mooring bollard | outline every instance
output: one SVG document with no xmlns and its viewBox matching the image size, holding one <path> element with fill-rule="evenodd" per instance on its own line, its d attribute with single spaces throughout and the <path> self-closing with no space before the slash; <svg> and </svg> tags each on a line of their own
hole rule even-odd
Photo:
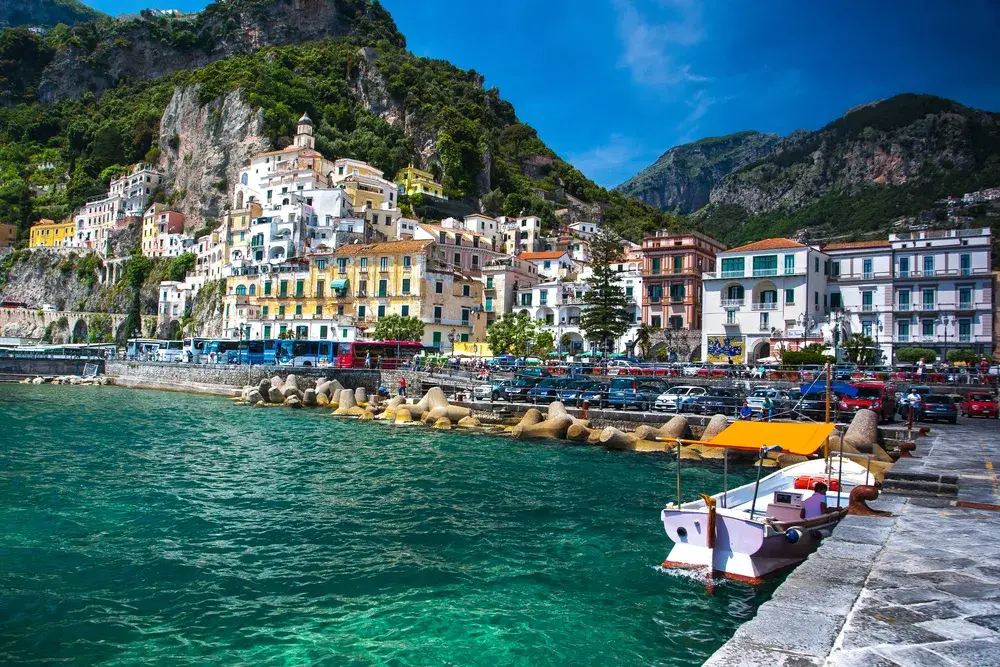
<svg viewBox="0 0 1000 667">
<path fill-rule="evenodd" d="M 588 415 L 590 406 L 589 400 L 584 400 L 581 406 L 581 410 L 580 419 L 588 419 Z"/>
</svg>

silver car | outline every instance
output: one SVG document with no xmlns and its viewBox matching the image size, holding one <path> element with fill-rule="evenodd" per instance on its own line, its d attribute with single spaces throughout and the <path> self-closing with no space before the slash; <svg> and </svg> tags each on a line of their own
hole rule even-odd
<svg viewBox="0 0 1000 667">
<path fill-rule="evenodd" d="M 760 415 L 763 411 L 763 402 L 766 397 L 770 397 L 773 403 L 773 409 L 775 413 L 784 412 L 792 406 L 793 402 L 790 396 L 784 391 L 772 388 L 762 387 L 757 387 L 746 399 L 747 403 L 755 415 Z"/>
<path fill-rule="evenodd" d="M 696 386 L 677 386 L 671 388 L 657 397 L 654 406 L 655 410 L 660 411 L 675 412 L 678 408 L 678 404 L 687 398 L 703 395 L 706 390 L 704 387 Z"/>
</svg>

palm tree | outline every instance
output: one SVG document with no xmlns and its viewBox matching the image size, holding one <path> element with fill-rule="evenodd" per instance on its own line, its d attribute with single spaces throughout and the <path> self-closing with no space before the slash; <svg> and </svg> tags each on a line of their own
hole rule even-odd
<svg viewBox="0 0 1000 667">
<path fill-rule="evenodd" d="M 636 345 L 639 347 L 643 358 L 648 358 L 650 350 L 652 347 L 654 336 L 661 330 L 657 327 L 643 323 L 637 330 L 635 340 Z"/>
</svg>

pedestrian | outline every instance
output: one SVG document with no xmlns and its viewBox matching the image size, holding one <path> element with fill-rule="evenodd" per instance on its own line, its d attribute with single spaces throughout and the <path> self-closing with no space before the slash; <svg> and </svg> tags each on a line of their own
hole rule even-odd
<svg viewBox="0 0 1000 667">
<path fill-rule="evenodd" d="M 764 421 L 770 422 L 773 416 L 773 409 L 774 405 L 773 401 L 770 396 L 764 396 L 762 403 L 762 416 L 764 417 Z"/>
<path fill-rule="evenodd" d="M 917 372 L 917 376 L 918 380 L 922 380 L 924 374 L 925 368 L 925 358 L 921 357 L 918 362 Z"/>
<path fill-rule="evenodd" d="M 364 361 L 366 370 L 371 368 L 371 355 L 369 350 L 367 353 L 366 351 L 365 362 Z"/>
<path fill-rule="evenodd" d="M 376 369 L 381 369 L 382 360 L 381 359 L 381 355 L 377 355 L 376 360 Z"/>
<path fill-rule="evenodd" d="M 741 420 L 750 421 L 752 420 L 752 410 L 747 401 L 745 400 L 743 405 L 739 411 L 739 417 Z"/>
<path fill-rule="evenodd" d="M 399 385 L 398 390 L 398 395 L 405 398 L 407 394 L 406 393 L 406 377 L 401 375 L 398 382 Z"/>
</svg>

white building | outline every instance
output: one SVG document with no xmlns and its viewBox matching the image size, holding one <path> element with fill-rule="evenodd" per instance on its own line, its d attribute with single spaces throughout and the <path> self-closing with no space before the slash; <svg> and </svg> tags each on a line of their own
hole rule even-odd
<svg viewBox="0 0 1000 667">
<path fill-rule="evenodd" d="M 823 247 L 831 260 L 831 319 L 840 322 L 842 334 L 863 333 L 877 342 L 886 361 L 893 360 L 896 348 L 917 346 L 933 349 L 943 358 L 947 349 L 959 347 L 971 348 L 980 354 L 990 353 L 993 341 L 993 296 L 991 265 L 991 230 L 984 228 L 964 230 L 929 230 L 890 235 L 888 241 L 832 244 Z"/>
<path fill-rule="evenodd" d="M 600 227 L 597 223 L 581 221 L 579 222 L 573 222 L 568 226 L 571 233 L 583 239 L 589 240 L 595 236 L 600 231 Z"/>
<path fill-rule="evenodd" d="M 88 201 L 73 216 L 77 226 L 73 247 L 93 249 L 102 253 L 106 252 L 107 242 L 111 231 L 126 219 L 135 218 L 142 218 L 149 201 L 162 179 L 162 174 L 148 164 L 140 163 L 132 166 L 127 174 L 110 182 L 109 191 L 102 197 Z"/>
<path fill-rule="evenodd" d="M 828 307 L 827 273 L 829 268 L 827 255 L 812 247 L 787 239 L 768 239 L 718 253 L 718 271 L 703 274 L 702 350 L 707 361 L 726 362 L 730 358 L 749 361 L 776 356 L 784 351 L 799 349 L 810 343 L 823 343 L 821 327 Z"/>
<path fill-rule="evenodd" d="M 517 255 L 524 252 L 534 252 L 542 249 L 541 219 L 536 216 L 525 216 L 517 218 L 502 217 L 497 220 L 501 225 L 504 235 L 505 252 L 509 255 Z"/>
<path fill-rule="evenodd" d="M 576 266 L 568 251 L 553 250 L 540 252 L 525 252 L 518 255 L 518 259 L 532 263 L 537 267 L 539 274 L 545 278 L 554 279 L 565 278 L 576 271 Z"/>
</svg>

